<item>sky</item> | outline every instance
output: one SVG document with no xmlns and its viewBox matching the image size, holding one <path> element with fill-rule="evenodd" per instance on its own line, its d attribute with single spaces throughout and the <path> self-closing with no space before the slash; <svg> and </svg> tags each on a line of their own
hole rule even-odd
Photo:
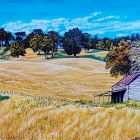
<svg viewBox="0 0 140 140">
<path fill-rule="evenodd" d="M 25 31 L 29 33 L 35 28 L 41 29 L 45 32 L 52 30 L 59 32 L 62 36 L 68 30 L 73 28 L 78 27 L 84 32 L 90 33 L 92 35 L 97 35 L 101 37 L 117 37 L 129 35 L 140 32 L 140 0 L 0 0 L 0 28 L 4 28 L 8 31 L 12 32 Z"/>
</svg>

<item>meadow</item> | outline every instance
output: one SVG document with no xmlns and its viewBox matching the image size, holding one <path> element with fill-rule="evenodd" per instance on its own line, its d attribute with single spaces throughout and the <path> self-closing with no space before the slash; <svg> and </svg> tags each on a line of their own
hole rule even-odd
<svg viewBox="0 0 140 140">
<path fill-rule="evenodd" d="M 122 77 L 114 78 L 111 77 L 108 70 L 105 70 L 105 63 L 99 59 L 99 56 L 104 57 L 107 52 L 94 52 L 93 57 L 91 53 L 86 53 L 86 56 L 90 55 L 90 58 L 85 56 L 85 52 L 82 52 L 80 56 L 76 58 L 65 56 L 61 51 L 57 55 L 57 59 L 44 60 L 44 56 L 38 56 L 29 49 L 27 52 L 26 56 L 16 59 L 6 60 L 0 60 L 0 89 L 2 92 L 0 98 L 0 139 L 9 140 L 13 139 L 28 140 L 40 140 L 44 139 L 51 140 L 111 140 L 131 140 L 140 137 L 140 111 L 137 109 L 133 109 L 129 107 L 118 108 L 112 107 L 98 107 L 80 104 L 76 101 L 85 100 L 93 100 L 93 95 L 111 90 L 111 86 L 117 82 Z M 9 94 L 8 92 L 12 92 L 14 94 Z"/>
<path fill-rule="evenodd" d="M 137 138 L 140 136 L 140 115 L 139 110 L 130 109 L 126 108 L 119 109 L 111 108 L 105 108 L 93 107 L 77 105 L 70 104 L 57 106 L 53 105 L 53 101 L 47 100 L 47 102 L 42 102 L 42 99 L 33 98 L 16 96 L 17 97 L 12 97 L 8 100 L 0 102 L 0 109 L 1 107 L 0 114 L 1 118 L 0 119 L 0 135 L 1 139 L 12 140 L 10 139 L 31 140 L 40 140 L 44 139 L 51 140 L 101 140 L 99 139 L 106 140 L 127 140 Z M 57 102 L 58 105 L 63 102 Z"/>
<path fill-rule="evenodd" d="M 119 80 L 110 76 L 109 71 L 105 70 L 105 62 L 100 61 L 95 59 L 87 58 L 82 57 L 86 54 L 81 53 L 80 57 L 76 58 L 70 57 L 54 59 L 45 60 L 43 56 L 38 56 L 29 49 L 26 56 L 8 61 L 0 61 L 0 90 L 5 91 L 9 91 L 18 92 L 24 94 L 30 94 L 46 96 L 46 95 L 55 96 L 59 96 L 74 99 L 92 99 L 93 94 L 105 92 L 110 90 L 112 85 Z"/>
</svg>

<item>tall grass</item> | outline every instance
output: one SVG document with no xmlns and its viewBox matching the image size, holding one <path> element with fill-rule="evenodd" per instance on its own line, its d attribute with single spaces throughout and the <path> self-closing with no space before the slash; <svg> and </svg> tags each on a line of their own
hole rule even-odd
<svg viewBox="0 0 140 140">
<path fill-rule="evenodd" d="M 36 100 L 29 98 L 15 97 L 11 97 L 11 99 L 0 102 L 0 139 L 8 139 L 32 140 L 30 139 L 36 140 L 40 140 L 44 139 L 51 140 L 100 140 L 98 139 L 106 140 L 110 139 L 119 140 L 126 140 L 133 139 L 140 136 L 140 112 L 127 109 L 123 109 L 105 108 L 97 108 L 83 107 L 80 105 L 75 106 L 71 105 L 57 107 L 52 104 L 50 106 L 40 103 L 36 102 Z"/>
</svg>

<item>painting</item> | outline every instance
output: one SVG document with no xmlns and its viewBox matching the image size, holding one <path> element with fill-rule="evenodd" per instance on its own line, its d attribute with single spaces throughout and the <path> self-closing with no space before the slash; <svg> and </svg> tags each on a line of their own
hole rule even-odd
<svg viewBox="0 0 140 140">
<path fill-rule="evenodd" d="M 70 0 L 1 0 L 0 3 L 0 140 L 140 140 L 140 5 L 140 0 L 134 0 Z"/>
</svg>

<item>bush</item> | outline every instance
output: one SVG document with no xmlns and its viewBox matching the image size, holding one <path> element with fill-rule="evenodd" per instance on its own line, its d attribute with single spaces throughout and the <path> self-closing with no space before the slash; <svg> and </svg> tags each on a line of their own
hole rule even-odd
<svg viewBox="0 0 140 140">
<path fill-rule="evenodd" d="M 87 103 L 87 101 L 83 99 L 82 98 L 79 102 L 83 105 L 86 105 Z"/>
<path fill-rule="evenodd" d="M 9 99 L 9 96 L 1 96 L 0 94 L 0 101 L 4 100 Z"/>
<path fill-rule="evenodd" d="M 130 101 L 126 102 L 126 106 L 130 107 L 139 108 L 140 108 L 140 102 L 138 102 L 134 100 L 128 100 Z"/>
<path fill-rule="evenodd" d="M 126 107 L 126 104 L 116 104 L 115 107 L 116 109 L 120 109 Z"/>
</svg>

